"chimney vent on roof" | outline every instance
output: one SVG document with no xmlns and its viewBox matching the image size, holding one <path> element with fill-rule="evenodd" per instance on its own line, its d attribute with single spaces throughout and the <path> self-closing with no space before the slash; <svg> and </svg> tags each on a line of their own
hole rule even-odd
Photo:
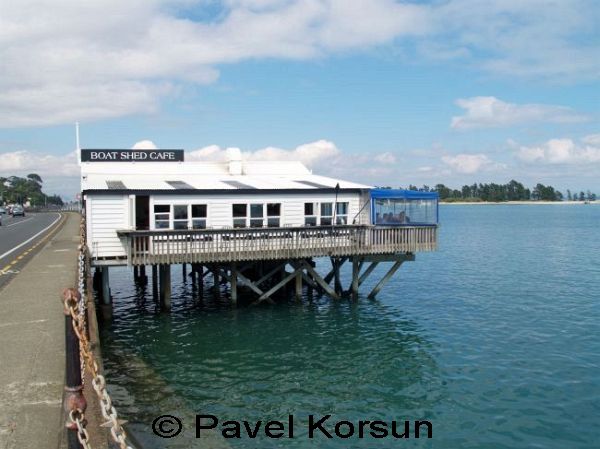
<svg viewBox="0 0 600 449">
<path fill-rule="evenodd" d="M 239 148 L 227 148 L 226 153 L 227 158 L 229 166 L 229 175 L 242 175 L 242 157 L 241 152 Z"/>
</svg>

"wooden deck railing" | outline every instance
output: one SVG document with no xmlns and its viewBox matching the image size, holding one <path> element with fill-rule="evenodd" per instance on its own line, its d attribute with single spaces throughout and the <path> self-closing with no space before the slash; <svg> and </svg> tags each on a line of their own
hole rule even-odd
<svg viewBox="0 0 600 449">
<path fill-rule="evenodd" d="M 235 262 L 235 261 L 317 257 L 322 256 L 343 256 L 407 252 L 432 251 L 437 250 L 437 226 L 376 227 L 360 225 L 346 226 L 295 227 L 285 228 L 256 228 L 188 230 L 117 231 L 127 250 L 128 263 L 132 265 L 189 263 Z"/>
</svg>

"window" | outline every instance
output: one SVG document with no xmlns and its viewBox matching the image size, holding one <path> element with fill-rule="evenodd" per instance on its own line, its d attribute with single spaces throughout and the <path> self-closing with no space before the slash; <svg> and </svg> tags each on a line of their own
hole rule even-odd
<svg viewBox="0 0 600 449">
<path fill-rule="evenodd" d="M 168 229 L 170 226 L 170 205 L 154 205 L 154 213 L 155 229 Z"/>
<path fill-rule="evenodd" d="M 263 204 L 250 204 L 250 227 L 256 228 L 257 227 L 263 227 L 264 219 L 264 208 Z"/>
<path fill-rule="evenodd" d="M 188 205 L 173 205 L 173 229 L 188 229 Z"/>
<path fill-rule="evenodd" d="M 267 203 L 267 227 L 280 227 L 281 205 L 281 203 Z"/>
<path fill-rule="evenodd" d="M 320 206 L 320 224 L 323 226 L 328 226 L 332 224 L 333 211 L 333 207 L 332 203 L 321 203 Z"/>
<path fill-rule="evenodd" d="M 336 204 L 336 224 L 339 225 L 344 225 L 348 224 L 348 202 L 339 202 L 337 203 Z"/>
<path fill-rule="evenodd" d="M 384 199 L 376 199 L 374 205 L 374 215 L 373 220 L 374 224 L 387 226 L 392 225 L 431 224 L 437 224 L 437 200 L 433 199 L 425 199 L 389 198 Z"/>
<path fill-rule="evenodd" d="M 317 219 L 316 212 L 315 212 L 317 208 L 315 203 L 305 203 L 304 205 L 305 225 L 308 226 L 316 226 L 317 224 Z"/>
<path fill-rule="evenodd" d="M 192 204 L 191 207 L 192 229 L 205 229 L 207 226 L 207 205 L 203 204 Z"/>
<path fill-rule="evenodd" d="M 246 227 L 247 215 L 247 204 L 233 204 L 232 206 L 233 224 L 234 228 L 241 228 Z"/>
<path fill-rule="evenodd" d="M 281 209 L 281 203 L 269 203 L 265 204 L 259 203 L 253 203 L 251 204 L 233 204 L 232 206 L 233 224 L 234 228 L 250 227 L 255 228 L 261 228 L 266 225 L 269 227 L 280 227 Z"/>
</svg>

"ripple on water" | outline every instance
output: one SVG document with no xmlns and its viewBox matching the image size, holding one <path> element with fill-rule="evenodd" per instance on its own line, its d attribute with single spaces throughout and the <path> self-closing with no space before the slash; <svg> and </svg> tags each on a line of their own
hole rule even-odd
<svg viewBox="0 0 600 449">
<path fill-rule="evenodd" d="M 443 207 L 440 252 L 418 255 L 415 263 L 406 263 L 374 303 L 363 298 L 356 304 L 319 298 L 264 307 L 231 309 L 225 300 L 199 302 L 176 268 L 173 272 L 173 313 L 161 314 L 148 289 L 133 288 L 128 269 L 115 270 L 110 276 L 115 298 L 113 323 L 102 325 L 102 343 L 111 392 L 136 433 L 152 448 L 196 447 L 197 441 L 187 438 L 167 442 L 149 437 L 149 424 L 156 415 L 169 411 L 192 420 L 195 412 L 212 413 L 225 419 L 284 419 L 290 412 L 299 417 L 332 413 L 339 419 L 430 419 L 434 426 L 434 441 L 414 440 L 407 447 L 484 448 L 600 448 L 596 418 L 600 412 L 600 263 L 599 207 L 565 207 L 541 206 Z M 322 440 L 329 447 L 391 447 L 390 441 Z M 315 447 L 300 431 L 294 441 L 260 440 L 260 447 Z M 230 442 L 233 447 L 256 447 L 256 442 L 246 439 Z"/>
</svg>

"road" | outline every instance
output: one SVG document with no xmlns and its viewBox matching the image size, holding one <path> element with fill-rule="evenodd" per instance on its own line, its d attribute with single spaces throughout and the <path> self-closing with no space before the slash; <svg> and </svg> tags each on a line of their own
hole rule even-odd
<svg viewBox="0 0 600 449">
<path fill-rule="evenodd" d="M 24 217 L 13 217 L 6 215 L 2 215 L 2 226 L 0 226 L 0 288 L 2 288 L 13 276 L 17 274 L 25 263 L 32 257 L 37 244 L 58 224 L 61 214 L 57 213 L 41 213 L 37 214 L 28 214 Z"/>
</svg>

